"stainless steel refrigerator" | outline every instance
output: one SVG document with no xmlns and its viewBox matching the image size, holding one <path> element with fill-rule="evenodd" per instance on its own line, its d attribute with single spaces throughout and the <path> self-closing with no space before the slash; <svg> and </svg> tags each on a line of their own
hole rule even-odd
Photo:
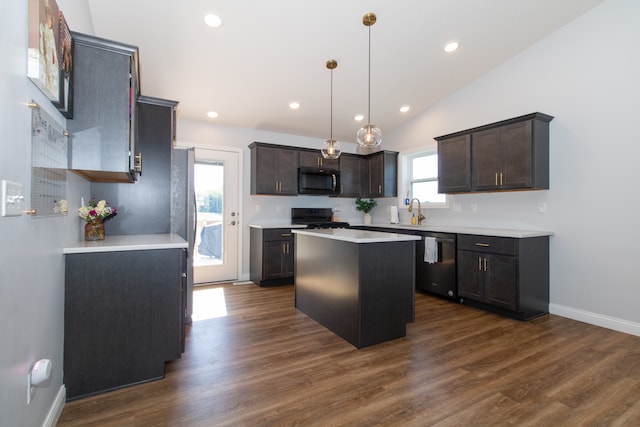
<svg viewBox="0 0 640 427">
<path fill-rule="evenodd" d="M 195 152 L 193 148 L 186 149 L 174 148 L 172 152 L 171 169 L 171 215 L 170 232 L 180 236 L 189 243 L 187 254 L 187 287 L 185 323 L 190 323 L 193 310 L 193 257 L 195 241 L 196 219 L 197 214 L 194 187 L 194 172 Z"/>
</svg>

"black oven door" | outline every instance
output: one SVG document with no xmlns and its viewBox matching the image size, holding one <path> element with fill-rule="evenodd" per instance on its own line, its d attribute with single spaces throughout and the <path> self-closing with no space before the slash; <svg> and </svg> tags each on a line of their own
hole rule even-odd
<svg viewBox="0 0 640 427">
<path fill-rule="evenodd" d="M 321 195 L 338 195 L 340 190 L 340 174 L 339 170 L 311 168 L 299 168 L 298 173 L 298 194 Z"/>
</svg>

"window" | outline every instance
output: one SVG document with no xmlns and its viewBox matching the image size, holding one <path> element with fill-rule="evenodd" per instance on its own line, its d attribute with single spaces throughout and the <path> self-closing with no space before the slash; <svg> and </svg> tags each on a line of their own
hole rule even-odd
<svg viewBox="0 0 640 427">
<path fill-rule="evenodd" d="M 438 194 L 438 159 L 436 151 L 414 153 L 407 156 L 406 166 L 407 168 L 406 178 L 407 176 L 406 188 L 409 193 L 409 198 L 417 198 L 423 205 L 428 203 L 430 206 L 437 205 L 441 205 L 446 206 L 446 194 Z"/>
</svg>

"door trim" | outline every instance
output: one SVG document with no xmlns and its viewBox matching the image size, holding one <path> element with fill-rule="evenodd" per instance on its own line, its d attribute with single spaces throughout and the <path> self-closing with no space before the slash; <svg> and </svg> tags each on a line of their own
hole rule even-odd
<svg viewBox="0 0 640 427">
<path fill-rule="evenodd" d="M 236 153 L 238 156 L 238 185 L 240 192 L 240 196 L 238 200 L 238 212 L 244 212 L 243 206 L 245 194 L 244 193 L 244 176 L 243 172 L 244 168 L 244 153 L 243 149 L 238 147 L 222 146 L 200 143 L 196 143 L 181 141 L 177 141 L 176 146 L 183 148 L 189 148 L 202 149 L 214 151 L 219 151 Z M 242 256 L 245 238 L 244 215 L 239 215 L 240 238 L 238 239 L 237 256 L 238 262 L 236 275 L 239 281 L 244 281 L 249 280 L 249 275 L 243 275 L 243 270 L 244 260 Z"/>
</svg>

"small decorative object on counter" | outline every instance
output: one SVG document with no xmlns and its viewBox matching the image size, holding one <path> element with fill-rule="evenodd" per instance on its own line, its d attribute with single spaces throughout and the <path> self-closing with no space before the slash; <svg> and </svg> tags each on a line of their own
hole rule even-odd
<svg viewBox="0 0 640 427">
<path fill-rule="evenodd" d="M 93 222 L 87 222 L 85 225 L 85 241 L 91 241 L 104 240 L 105 234 L 104 225 L 101 220 L 96 220 Z"/>
<path fill-rule="evenodd" d="M 332 208 L 332 222 L 339 222 L 340 220 L 340 211 L 341 209 L 339 204 L 335 204 Z"/>
<path fill-rule="evenodd" d="M 407 207 L 410 203 L 410 193 L 411 192 L 407 191 L 406 198 L 404 199 L 404 203 Z"/>
<path fill-rule="evenodd" d="M 364 225 L 370 225 L 372 221 L 372 218 L 369 212 L 377 205 L 377 201 L 373 199 L 366 200 L 360 199 L 362 198 L 357 198 L 355 204 L 356 202 L 356 210 L 364 212 Z"/>
<path fill-rule="evenodd" d="M 85 240 L 90 241 L 103 240 L 105 236 L 104 225 L 104 221 L 116 215 L 116 209 L 109 206 L 105 200 L 98 201 L 94 198 L 92 198 L 86 207 L 84 204 L 84 198 L 82 201 L 82 205 L 78 210 L 78 215 L 87 222 L 85 225 Z"/>
</svg>

